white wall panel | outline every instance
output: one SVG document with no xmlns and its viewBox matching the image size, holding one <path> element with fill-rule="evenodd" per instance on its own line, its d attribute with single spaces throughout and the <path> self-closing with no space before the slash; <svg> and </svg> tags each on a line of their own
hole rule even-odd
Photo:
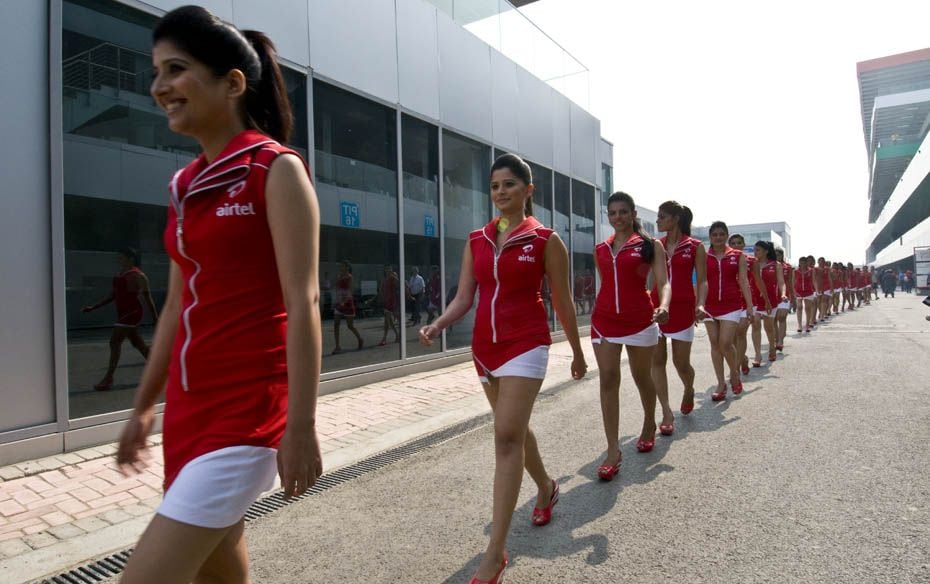
<svg viewBox="0 0 930 584">
<path fill-rule="evenodd" d="M 467 31 L 456 24 L 445 13 L 438 13 L 438 24 L 440 55 L 440 97 L 441 119 L 445 124 L 488 141 L 492 141 L 491 104 L 491 84 L 490 47 Z"/>
<path fill-rule="evenodd" d="M 491 49 L 491 96 L 492 104 L 491 111 L 493 140 L 495 145 L 507 150 L 519 150 L 517 126 L 518 128 L 517 113 L 521 104 L 518 88 L 516 73 L 517 67 L 515 63 L 497 51 Z"/>
<path fill-rule="evenodd" d="M 309 66 L 309 37 L 307 0 L 275 0 L 271 3 L 252 0 L 233 0 L 233 24 L 240 29 L 253 29 L 263 32 L 269 36 L 275 44 L 281 57 L 303 66 Z"/>
<path fill-rule="evenodd" d="M 397 0 L 397 20 L 399 75 L 399 100 L 402 106 L 438 121 L 440 115 L 439 74 L 439 55 L 437 9 L 423 0 Z"/>
<path fill-rule="evenodd" d="M 553 90 L 552 94 L 552 105 L 550 112 L 553 135 L 553 168 L 564 174 L 571 174 L 571 110 L 572 104 L 570 100 L 558 92 Z"/>
<path fill-rule="evenodd" d="M 517 109 L 517 132 L 518 150 L 535 163 L 551 168 L 553 164 L 553 120 L 552 111 L 554 90 L 547 84 L 518 65 L 516 71 L 519 105 Z"/>
<path fill-rule="evenodd" d="M 309 0 L 310 56 L 311 66 L 317 73 L 392 103 L 398 102 L 398 84 L 396 30 L 395 23 L 395 5 L 393 0 Z"/>
<path fill-rule="evenodd" d="M 575 104 L 571 102 L 571 166 L 573 175 L 594 184 L 599 167 L 598 144 L 600 140 L 600 123 L 596 118 Z"/>
<path fill-rule="evenodd" d="M 0 86 L 0 102 L 12 108 L 3 118 L 4 135 L 16 138 L 8 143 L 0 159 L 0 174 L 3 178 L 3 212 L 0 216 L 0 272 L 0 304 L 3 308 L 3 323 L 0 334 L 0 432 L 47 423 L 55 421 L 53 333 L 50 230 L 49 129 L 49 106 L 48 3 L 31 0 L 3 0 L 0 4 L 0 23 L 6 23 L 0 36 L 0 68 L 5 80 Z"/>
<path fill-rule="evenodd" d="M 233 22 L 233 0 L 198 0 L 195 2 L 191 0 L 146 0 L 146 3 L 167 12 L 178 7 L 191 4 L 196 4 L 202 6 L 218 17 L 227 22 Z"/>
</svg>

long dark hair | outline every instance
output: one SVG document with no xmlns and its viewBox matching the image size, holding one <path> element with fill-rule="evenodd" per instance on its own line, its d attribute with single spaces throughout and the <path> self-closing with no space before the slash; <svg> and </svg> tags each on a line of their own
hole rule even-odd
<svg viewBox="0 0 930 584">
<path fill-rule="evenodd" d="M 659 210 L 676 217 L 679 229 L 683 235 L 691 236 L 691 226 L 693 219 L 693 212 L 687 207 L 674 200 L 670 200 L 663 203 L 659 206 Z"/>
<path fill-rule="evenodd" d="M 717 220 L 713 222 L 710 226 L 708 230 L 708 237 L 714 231 L 718 229 L 722 229 L 729 238 L 729 232 L 728 227 L 725 222 Z"/>
<path fill-rule="evenodd" d="M 644 263 L 651 263 L 654 256 L 654 239 L 644 232 L 640 221 L 637 217 L 633 222 L 634 230 L 643 240 L 642 257 Z M 607 201 L 607 207 L 614 203 L 621 203 L 625 204 L 629 207 L 630 211 L 635 213 L 636 206 L 632 196 L 624 192 L 619 191 L 612 194 Z"/>
<path fill-rule="evenodd" d="M 293 126 L 293 116 L 283 76 L 275 58 L 276 48 L 270 39 L 261 32 L 249 30 L 241 31 L 231 25 L 225 23 L 205 9 L 198 6 L 182 6 L 165 14 L 156 25 L 152 36 L 153 44 L 163 41 L 168 41 L 206 66 L 219 78 L 234 69 L 240 70 L 245 77 L 247 86 L 244 101 L 244 114 L 247 125 L 264 133 L 282 143 L 288 142 Z"/>
<path fill-rule="evenodd" d="M 532 171 L 529 165 L 520 157 L 511 153 L 507 153 L 498 157 L 491 166 L 490 174 L 493 174 L 497 170 L 504 169 L 508 169 L 528 186 L 533 184 Z M 532 195 L 525 201 L 524 212 L 526 216 L 533 216 L 533 206 Z"/>
<path fill-rule="evenodd" d="M 126 247 L 120 250 L 121 255 L 125 256 L 135 267 L 140 267 L 141 263 L 140 256 L 139 252 L 134 248 L 130 247 Z"/>
<path fill-rule="evenodd" d="M 777 259 L 775 247 L 772 242 L 768 241 L 759 240 L 753 245 L 756 247 L 760 247 L 764 249 L 766 253 L 767 260 L 772 261 L 776 261 Z"/>
</svg>

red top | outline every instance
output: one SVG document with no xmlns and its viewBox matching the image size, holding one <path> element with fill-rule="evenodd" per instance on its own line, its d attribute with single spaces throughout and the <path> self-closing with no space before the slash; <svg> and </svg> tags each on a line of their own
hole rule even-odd
<svg viewBox="0 0 930 584">
<path fill-rule="evenodd" d="M 144 276 L 139 267 L 133 267 L 122 272 L 113 278 L 112 283 L 113 296 L 117 314 L 117 324 L 129 326 L 137 326 L 143 318 L 143 307 L 139 297 L 139 291 L 138 280 Z"/>
<path fill-rule="evenodd" d="M 168 253 L 181 270 L 184 283 L 179 324 L 168 372 L 164 426 L 165 482 L 166 490 L 185 463 L 207 452 L 234 445 L 277 446 L 286 424 L 287 395 L 286 338 L 287 319 L 265 207 L 265 178 L 274 159 L 281 154 L 300 155 L 254 130 L 247 130 L 235 136 L 211 164 L 202 155 L 176 173 L 171 182 L 171 202 L 163 241 Z"/>
<path fill-rule="evenodd" d="M 866 270 L 862 270 L 860 274 L 860 287 L 869 287 L 871 284 L 871 276 L 870 272 Z"/>
<path fill-rule="evenodd" d="M 747 255 L 747 265 L 748 279 L 751 299 L 753 307 L 762 306 L 764 307 L 764 300 L 752 272 L 757 259 L 754 255 Z"/>
<path fill-rule="evenodd" d="M 429 297 L 429 303 L 438 308 L 441 304 L 441 279 L 440 274 L 437 272 L 431 276 L 427 286 Z"/>
<path fill-rule="evenodd" d="M 486 370 L 493 371 L 511 359 L 538 346 L 551 344 L 548 315 L 539 293 L 545 272 L 545 247 L 553 230 L 544 227 L 535 217 L 530 216 L 514 229 L 500 249 L 496 245 L 497 225 L 499 217 L 469 235 L 469 243 L 473 258 L 475 279 L 478 286 L 479 301 L 475 319 L 472 343 L 474 357 Z"/>
<path fill-rule="evenodd" d="M 821 283 L 821 291 L 832 291 L 833 287 L 832 288 L 831 278 L 832 274 L 830 268 L 824 267 L 818 269 L 820 273 Z"/>
<path fill-rule="evenodd" d="M 791 264 L 784 262 L 778 262 L 781 264 L 783 271 L 783 276 L 786 296 L 790 296 L 790 294 L 794 289 L 790 287 L 791 285 L 791 277 L 795 272 L 795 268 Z"/>
<path fill-rule="evenodd" d="M 707 271 L 708 293 L 705 305 L 705 310 L 709 315 L 718 317 L 745 308 L 741 289 L 739 283 L 739 260 L 743 253 L 737 249 L 727 247 L 722 258 L 717 258 L 712 249 L 707 252 Z"/>
<path fill-rule="evenodd" d="M 347 272 L 341 275 L 337 278 L 333 288 L 334 289 L 333 300 L 333 308 L 345 316 L 355 316 L 355 308 L 353 292 L 353 278 L 352 274 Z"/>
<path fill-rule="evenodd" d="M 695 290 L 692 276 L 694 272 L 697 258 L 698 249 L 702 244 L 700 240 L 683 234 L 673 250 L 667 250 L 667 261 L 668 279 L 671 289 L 671 301 L 669 307 L 669 321 L 659 326 L 664 333 L 672 333 L 684 330 L 694 324 L 696 303 Z M 654 286 L 651 292 L 651 298 L 654 305 L 658 305 L 660 301 L 658 289 Z M 662 244 L 667 249 L 667 235 L 659 240 Z"/>
<path fill-rule="evenodd" d="M 398 295 L 399 291 L 399 279 L 396 274 L 392 273 L 382 279 L 381 298 L 383 309 L 392 312 L 397 312 L 399 309 Z"/>
<path fill-rule="evenodd" d="M 772 308 L 776 307 L 780 300 L 778 293 L 777 278 L 777 271 L 781 269 L 780 264 L 774 260 L 768 260 L 762 267 L 761 274 L 766 293 L 767 293 L 769 302 Z M 756 309 L 765 310 L 765 296 L 760 294 L 760 298 L 761 302 L 755 303 Z"/>
<path fill-rule="evenodd" d="M 592 319 L 592 338 L 601 337 L 622 337 L 637 333 L 650 326 L 653 321 L 654 306 L 646 289 L 646 284 L 651 265 L 643 261 L 642 254 L 644 239 L 634 232 L 615 255 L 613 251 L 613 244 L 616 238 L 613 234 L 604 242 L 597 244 L 595 248 L 595 258 L 601 278 L 601 287 L 596 299 Z"/>
<path fill-rule="evenodd" d="M 795 275 L 794 288 L 795 292 L 798 297 L 809 297 L 815 293 L 813 278 L 814 278 L 813 270 L 809 268 L 805 269 L 799 269 L 795 271 Z"/>
</svg>

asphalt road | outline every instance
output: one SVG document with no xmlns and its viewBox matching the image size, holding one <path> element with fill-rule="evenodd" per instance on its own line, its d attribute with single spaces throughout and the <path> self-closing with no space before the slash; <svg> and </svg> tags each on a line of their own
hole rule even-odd
<svg viewBox="0 0 930 584">
<path fill-rule="evenodd" d="M 625 364 L 622 386 L 622 472 L 613 483 L 598 483 L 595 470 L 604 453 L 596 374 L 539 397 L 532 420 L 548 470 L 561 484 L 562 497 L 551 525 L 539 529 L 528 522 L 536 491 L 526 477 L 510 538 L 507 583 L 675 582 L 680 583 L 903 583 L 930 582 L 930 365 L 930 327 L 919 299 L 902 295 L 838 317 L 803 339 L 791 332 L 784 354 L 775 364 L 750 374 L 743 397 L 714 404 L 708 395 L 714 384 L 706 338 L 701 333 L 693 349 L 699 395 L 695 410 L 688 418 L 676 413 L 676 434 L 672 439 L 660 437 L 652 454 L 638 454 L 633 445 L 641 423 L 641 410 Z M 473 575 L 489 532 L 493 462 L 492 430 L 489 425 L 252 522 L 247 530 L 254 583 L 465 583 Z M 680 400 L 680 384 L 672 377 L 673 404 Z"/>
</svg>

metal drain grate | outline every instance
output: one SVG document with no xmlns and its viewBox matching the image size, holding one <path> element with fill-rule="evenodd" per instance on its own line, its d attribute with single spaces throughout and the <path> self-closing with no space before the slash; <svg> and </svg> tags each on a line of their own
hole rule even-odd
<svg viewBox="0 0 930 584">
<path fill-rule="evenodd" d="M 249 522 L 287 506 L 293 503 L 307 498 L 411 456 L 427 448 L 440 444 L 486 425 L 492 421 L 492 414 L 486 414 L 465 421 L 417 439 L 322 476 L 318 479 L 314 486 L 302 495 L 286 501 L 280 491 L 254 502 L 245 514 L 245 521 Z M 125 566 L 133 548 L 130 548 L 41 581 L 41 584 L 90 584 L 102 582 L 119 574 Z"/>
</svg>

